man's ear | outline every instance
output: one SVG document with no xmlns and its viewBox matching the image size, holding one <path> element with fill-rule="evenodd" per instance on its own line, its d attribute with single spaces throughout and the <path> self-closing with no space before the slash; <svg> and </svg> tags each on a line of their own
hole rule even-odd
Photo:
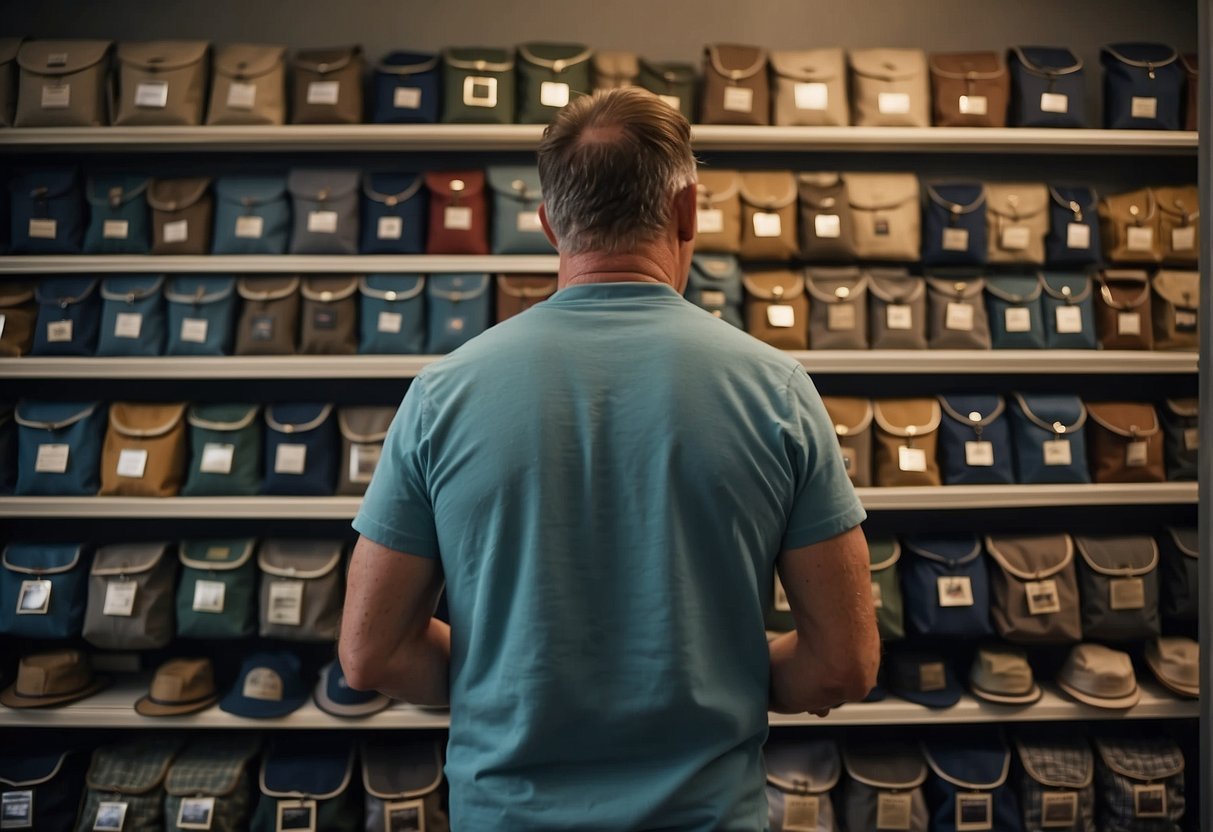
<svg viewBox="0 0 1213 832">
<path fill-rule="evenodd" d="M 678 192 L 674 198 L 674 210 L 677 227 L 678 239 L 683 242 L 690 242 L 695 238 L 697 221 L 697 184 L 691 184 Z"/>
<path fill-rule="evenodd" d="M 546 237 L 553 247 L 558 249 L 558 242 L 549 224 L 546 212 L 546 205 L 541 203 L 538 210 L 538 214 L 541 226 Z"/>
</svg>

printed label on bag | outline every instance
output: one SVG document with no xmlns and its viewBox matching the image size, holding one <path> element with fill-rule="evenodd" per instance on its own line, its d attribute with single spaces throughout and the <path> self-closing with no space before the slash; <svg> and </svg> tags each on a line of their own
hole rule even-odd
<svg viewBox="0 0 1213 832">
<path fill-rule="evenodd" d="M 794 85 L 794 96 L 796 108 L 801 110 L 822 111 L 828 108 L 828 87 L 825 83 L 813 82 L 799 82 Z"/>
<path fill-rule="evenodd" d="M 969 244 L 969 233 L 968 229 L 962 228 L 953 228 L 949 227 L 942 230 L 941 247 L 946 251 L 967 251 Z"/>
<path fill-rule="evenodd" d="M 378 313 L 377 322 L 377 331 L 381 333 L 393 334 L 397 334 L 401 332 L 403 323 L 403 314 L 394 312 L 382 311 Z"/>
<path fill-rule="evenodd" d="M 231 547 L 225 546 L 208 546 L 203 557 L 207 560 L 225 560 L 231 555 Z"/>
<path fill-rule="evenodd" d="M 385 803 L 383 808 L 384 816 L 383 832 L 426 832 L 425 819 L 424 800 L 420 799 L 405 801 L 395 801 Z"/>
<path fill-rule="evenodd" d="M 19 615 L 43 615 L 48 613 L 52 590 L 52 582 L 47 579 L 22 580 L 20 588 L 15 613 Z"/>
<path fill-rule="evenodd" d="M 753 216 L 752 224 L 755 237 L 762 238 L 775 238 L 780 236 L 782 232 L 781 219 L 779 213 L 756 212 Z"/>
<path fill-rule="evenodd" d="M 201 830 L 208 830 L 212 829 L 215 803 L 215 797 L 194 797 L 190 798 L 182 798 L 179 808 L 176 825 L 178 829 Z"/>
<path fill-rule="evenodd" d="M 955 829 L 959 832 L 982 832 L 993 829 L 992 794 L 968 794 L 958 793 L 955 798 Z"/>
<path fill-rule="evenodd" d="M 165 223 L 162 228 L 163 240 L 166 243 L 175 243 L 186 242 L 189 238 L 189 224 L 187 219 Z"/>
<path fill-rule="evenodd" d="M 141 82 L 136 85 L 134 103 L 136 107 L 161 109 L 167 107 L 168 91 L 168 83 L 160 81 Z"/>
<path fill-rule="evenodd" d="M 336 211 L 320 210 L 315 210 L 308 213 L 307 222 L 307 231 L 310 233 L 320 233 L 329 234 L 336 233 L 338 228 L 338 215 Z"/>
<path fill-rule="evenodd" d="M 700 293 L 700 303 L 706 307 L 724 307 L 727 303 L 727 297 L 725 292 L 712 290 L 702 290 Z"/>
<path fill-rule="evenodd" d="M 1077 792 L 1042 792 L 1041 797 L 1040 815 L 1042 828 L 1072 828 L 1077 821 L 1079 800 Z"/>
<path fill-rule="evenodd" d="M 306 468 L 307 446 L 302 444 L 284 444 L 276 446 L 274 469 L 275 473 L 298 475 L 303 474 Z"/>
<path fill-rule="evenodd" d="M 889 330 L 911 330 L 913 325 L 912 307 L 908 305 L 898 304 L 890 304 L 886 309 L 886 325 Z"/>
<path fill-rule="evenodd" d="M 463 206 L 447 206 L 444 210 L 443 218 L 444 228 L 451 230 L 471 230 L 473 221 L 473 212 L 471 207 Z"/>
<path fill-rule="evenodd" d="M 749 88 L 733 86 L 729 86 L 724 89 L 723 108 L 727 111 L 750 113 L 753 108 L 753 91 Z"/>
<path fill-rule="evenodd" d="M 421 107 L 422 99 L 422 89 L 414 87 L 395 87 L 393 94 L 393 107 L 397 109 L 417 110 Z"/>
<path fill-rule="evenodd" d="M 36 473 L 52 473 L 61 474 L 67 471 L 70 448 L 69 444 L 40 444 L 37 450 L 34 469 Z"/>
<path fill-rule="evenodd" d="M 1171 248 L 1176 251 L 1187 251 L 1196 248 L 1196 226 L 1184 226 L 1173 228 L 1171 232 Z"/>
<path fill-rule="evenodd" d="M 1134 817 L 1139 818 L 1150 818 L 1167 817 L 1167 792 L 1165 784 L 1133 784 L 1133 793 Z"/>
<path fill-rule="evenodd" d="M 41 109 L 47 110 L 66 109 L 70 107 L 71 97 L 69 84 L 50 83 L 42 86 L 41 91 Z"/>
<path fill-rule="evenodd" d="M 1129 251 L 1146 252 L 1150 251 L 1153 247 L 1153 228 L 1144 226 L 1129 226 L 1126 232 L 1126 247 Z"/>
<path fill-rule="evenodd" d="M 663 102 L 675 110 L 679 110 L 681 106 L 681 101 L 678 96 L 664 95 L 659 95 L 658 98 Z"/>
<path fill-rule="evenodd" d="M 221 443 L 208 443 L 204 444 L 199 470 L 204 473 L 210 473 L 224 475 L 230 474 L 232 466 L 235 446 L 231 444 Z"/>
<path fill-rule="evenodd" d="M 143 317 L 141 313 L 118 313 L 115 319 L 114 336 L 118 338 L 129 339 L 139 339 L 141 332 Z"/>
<path fill-rule="evenodd" d="M 967 303 L 949 302 L 946 307 L 945 326 L 948 330 L 961 331 L 972 331 L 974 327 L 974 307 Z"/>
<path fill-rule="evenodd" d="M 73 341 L 73 321 L 69 320 L 49 322 L 47 326 L 47 341 L 50 343 L 64 343 Z"/>
<path fill-rule="evenodd" d="M 116 467 L 116 476 L 134 479 L 141 479 L 144 475 L 149 452 L 145 449 L 135 449 L 127 448 L 120 451 L 119 457 Z"/>
<path fill-rule="evenodd" d="M 841 453 L 844 465 L 845 471 L 850 478 L 856 474 L 857 466 L 855 454 L 853 450 L 849 448 L 842 448 Z"/>
<path fill-rule="evenodd" d="M 1145 608 L 1145 596 L 1144 579 L 1137 577 L 1113 579 L 1109 582 L 1109 605 L 1112 610 L 1137 610 Z"/>
<path fill-rule="evenodd" d="M 1174 315 L 1174 322 L 1177 333 L 1193 333 L 1197 331 L 1198 325 L 1198 316 L 1197 312 L 1183 309 L 1176 309 Z"/>
<path fill-rule="evenodd" d="M 945 665 L 941 662 L 929 662 L 918 665 L 918 684 L 920 692 L 932 692 L 945 689 L 947 685 L 947 679 Z"/>
<path fill-rule="evenodd" d="M 130 580 L 111 580 L 107 582 L 103 605 L 103 615 L 107 616 L 128 617 L 132 616 L 139 584 Z"/>
<path fill-rule="evenodd" d="M 192 607 L 193 611 L 209 613 L 223 613 L 225 604 L 226 584 L 220 581 L 198 580 L 195 584 Z"/>
<path fill-rule="evenodd" d="M 1083 331 L 1082 315 L 1079 306 L 1058 306 L 1055 311 L 1055 317 L 1056 329 L 1059 334 L 1077 334 Z"/>
<path fill-rule="evenodd" d="M 1091 228 L 1087 224 L 1079 222 L 1070 222 L 1067 226 L 1066 244 L 1068 248 L 1073 249 L 1087 250 L 1090 248 Z"/>
<path fill-rule="evenodd" d="M 700 209 L 697 214 L 697 233 L 702 234 L 722 233 L 724 229 L 723 211 L 718 209 Z"/>
<path fill-rule="evenodd" d="M 884 218 L 879 218 L 874 220 L 873 225 L 873 235 L 881 237 L 889 237 L 891 229 L 889 221 Z"/>
<path fill-rule="evenodd" d="M 103 239 L 112 239 L 123 240 L 128 239 L 129 233 L 129 221 L 125 220 L 103 220 L 102 233 Z"/>
<path fill-rule="evenodd" d="M 907 793 L 886 793 L 882 792 L 877 795 L 877 806 L 876 829 L 880 832 L 907 832 L 911 829 L 912 817 L 912 795 Z"/>
<path fill-rule="evenodd" d="M 517 231 L 524 233 L 542 233 L 543 229 L 540 220 L 538 211 L 524 211 L 517 214 Z"/>
<path fill-rule="evenodd" d="M 790 612 L 790 604 L 784 587 L 777 572 L 774 577 L 773 607 L 776 611 L 785 612 Z"/>
<path fill-rule="evenodd" d="M 279 674 L 268 668 L 258 667 L 251 670 L 245 678 L 241 693 L 242 697 L 264 701 L 281 701 L 283 696 L 283 684 Z"/>
<path fill-rule="evenodd" d="M 308 84 L 306 95 L 306 104 L 329 105 L 335 105 L 339 102 L 340 88 L 339 81 L 315 81 Z"/>
<path fill-rule="evenodd" d="M 1070 439 L 1056 439 L 1042 442 L 1043 456 L 1043 461 L 1046 466 L 1069 466 L 1072 462 L 1072 457 Z"/>
<path fill-rule="evenodd" d="M 97 813 L 92 828 L 93 832 L 123 832 L 128 806 L 126 802 L 104 801 L 98 804 Z"/>
<path fill-rule="evenodd" d="M 898 448 L 899 469 L 904 472 L 925 472 L 927 469 L 927 462 L 925 450 L 904 446 Z"/>
<path fill-rule="evenodd" d="M 234 233 L 237 238 L 246 239 L 259 239 L 263 237 L 264 223 L 264 219 L 259 216 L 241 216 L 236 218 Z"/>
<path fill-rule="evenodd" d="M 463 96 L 463 102 L 465 106 L 488 108 L 496 107 L 497 101 L 497 79 L 493 77 L 479 76 L 469 76 L 464 79 Z"/>
<path fill-rule="evenodd" d="M 1183 431 L 1183 439 L 1185 450 L 1190 451 L 1198 450 L 1200 445 L 1200 436 L 1198 428 L 1185 428 Z"/>
<path fill-rule="evenodd" d="M 816 832 L 818 828 L 819 816 L 819 797 L 815 795 L 785 795 L 784 818 L 782 829 L 786 832 Z"/>
<path fill-rule="evenodd" d="M 276 832 L 316 832 L 316 806 L 314 800 L 290 800 L 288 801 L 279 801 L 277 805 Z"/>
<path fill-rule="evenodd" d="M 1031 317 L 1030 310 L 1026 307 L 1009 307 L 1004 310 L 1004 325 L 1006 332 L 1012 333 L 1031 332 Z"/>
<path fill-rule="evenodd" d="M 1153 97 L 1139 97 L 1135 96 L 1131 98 L 1131 118 L 1154 119 L 1157 117 L 1157 99 Z"/>
<path fill-rule="evenodd" d="M 833 304 L 828 307 L 827 316 L 827 327 L 829 331 L 847 331 L 856 329 L 856 309 L 854 304 Z"/>
<path fill-rule="evenodd" d="M 882 114 L 909 114 L 911 107 L 911 100 L 909 95 L 905 93 L 882 92 L 878 94 L 878 111 Z"/>
<path fill-rule="evenodd" d="M 976 95 L 960 95 L 958 101 L 958 109 L 961 114 L 970 115 L 986 115 L 988 111 L 988 101 L 986 96 Z"/>
<path fill-rule="evenodd" d="M 180 332 L 180 341 L 187 343 L 196 343 L 201 344 L 206 342 L 209 326 L 209 321 L 205 319 L 190 318 L 186 318 L 182 320 Z"/>
<path fill-rule="evenodd" d="M 1141 331 L 1141 317 L 1139 313 L 1122 313 L 1117 314 L 1117 330 L 1119 335 L 1140 335 Z"/>
<path fill-rule="evenodd" d="M 0 829 L 33 829 L 33 790 L 23 790 L 21 791 L 5 791 L 0 799 Z"/>
<path fill-rule="evenodd" d="M 337 329 L 337 312 L 329 307 L 314 309 L 312 320 L 312 324 L 315 329 L 325 331 Z"/>
<path fill-rule="evenodd" d="M 959 576 L 942 576 L 937 578 L 938 601 L 940 607 L 972 607 L 974 604 L 971 577 L 963 575 Z"/>
<path fill-rule="evenodd" d="M 1057 93 L 1046 93 L 1041 93 L 1040 102 L 1040 109 L 1042 112 L 1063 114 L 1068 113 L 1068 95 Z"/>
<path fill-rule="evenodd" d="M 1006 250 L 1017 251 L 1023 250 L 1028 248 L 1031 242 L 1031 229 L 1025 225 L 1012 225 L 1003 229 L 1001 235 L 1001 247 Z"/>
<path fill-rule="evenodd" d="M 383 216 L 378 219 L 376 235 L 379 240 L 397 240 L 401 239 L 403 231 L 403 218 L 394 216 Z"/>
<path fill-rule="evenodd" d="M 883 589 L 881 584 L 876 581 L 870 581 L 871 590 L 871 594 L 874 608 L 878 610 L 883 609 Z"/>
<path fill-rule="evenodd" d="M 841 237 L 841 224 L 839 215 L 835 214 L 817 214 L 814 218 L 814 233 L 818 238 L 827 239 L 836 239 Z"/>
<path fill-rule="evenodd" d="M 1148 464 L 1149 450 L 1149 443 L 1146 441 L 1132 441 L 1126 446 L 1125 463 L 1126 467 L 1143 467 Z"/>
<path fill-rule="evenodd" d="M 1051 579 L 1025 582 L 1024 587 L 1029 615 L 1040 615 L 1057 613 L 1061 611 L 1060 600 L 1056 581 Z"/>
<path fill-rule="evenodd" d="M 771 327 L 780 328 L 789 328 L 795 325 L 795 308 L 789 305 L 772 305 L 767 307 L 767 315 L 768 323 Z"/>
<path fill-rule="evenodd" d="M 370 483 L 382 453 L 382 444 L 353 444 L 350 449 L 349 478 L 352 483 Z"/>
<path fill-rule="evenodd" d="M 545 81 L 540 84 L 540 103 L 544 106 L 559 108 L 568 104 L 570 96 L 570 89 L 568 83 Z"/>
<path fill-rule="evenodd" d="M 28 236 L 32 239 L 45 239 L 54 240 L 57 236 L 57 222 L 55 219 L 43 218 L 39 219 L 31 218 L 28 222 Z"/>
<path fill-rule="evenodd" d="M 229 109 L 246 111 L 252 110 L 255 105 L 257 89 L 255 84 L 232 81 L 229 87 L 226 104 Z"/>
<path fill-rule="evenodd" d="M 995 463 L 994 448 L 993 443 L 986 441 L 965 441 L 965 463 L 971 467 L 992 467 Z"/>
<path fill-rule="evenodd" d="M 288 580 L 277 580 L 271 582 L 269 588 L 269 609 L 267 617 L 270 623 L 292 626 L 300 626 L 302 619 L 302 608 L 304 584 L 300 581 Z"/>
</svg>

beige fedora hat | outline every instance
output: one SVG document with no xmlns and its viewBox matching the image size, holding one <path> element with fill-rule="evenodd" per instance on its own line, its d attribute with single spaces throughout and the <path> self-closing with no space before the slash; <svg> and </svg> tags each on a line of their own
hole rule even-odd
<svg viewBox="0 0 1213 832">
<path fill-rule="evenodd" d="M 1137 704 L 1140 699 L 1140 691 L 1129 654 L 1097 644 L 1079 644 L 1073 648 L 1057 677 L 1057 682 L 1062 690 L 1078 701 L 1095 707 L 1111 709 L 1125 709 Z"/>
<path fill-rule="evenodd" d="M 13 684 L 0 693 L 0 703 L 10 708 L 26 708 L 47 707 L 64 704 L 88 697 L 108 686 L 111 680 L 107 677 L 94 675 L 89 655 L 78 649 L 64 649 L 35 654 L 21 658 L 19 663 L 17 677 Z"/>
<path fill-rule="evenodd" d="M 168 660 L 157 669 L 151 683 L 149 693 L 136 702 L 134 708 L 139 715 L 152 717 L 190 714 L 204 709 L 214 704 L 218 698 L 211 661 L 205 658 L 178 658 Z"/>
</svg>

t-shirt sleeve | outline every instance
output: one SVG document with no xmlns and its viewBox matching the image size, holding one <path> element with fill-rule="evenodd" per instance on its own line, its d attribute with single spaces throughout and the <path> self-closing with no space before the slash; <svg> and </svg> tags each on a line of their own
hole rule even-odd
<svg viewBox="0 0 1213 832">
<path fill-rule="evenodd" d="M 439 552 L 433 508 L 427 484 L 429 441 L 427 433 L 427 403 L 423 377 L 418 377 L 410 386 L 388 432 L 379 461 L 353 524 L 354 529 L 370 540 L 397 551 L 426 558 L 438 558 Z"/>
<path fill-rule="evenodd" d="M 830 539 L 862 523 L 867 516 L 850 481 L 831 420 L 813 383 L 803 368 L 797 367 L 792 374 L 787 389 L 789 416 L 787 443 L 795 477 L 795 491 L 782 546 L 784 550 L 798 548 Z"/>
</svg>

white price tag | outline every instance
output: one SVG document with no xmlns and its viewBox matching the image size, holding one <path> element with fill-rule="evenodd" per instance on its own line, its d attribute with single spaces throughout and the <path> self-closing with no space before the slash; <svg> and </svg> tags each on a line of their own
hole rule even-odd
<svg viewBox="0 0 1213 832">
<path fill-rule="evenodd" d="M 138 586 L 135 581 L 127 580 L 112 580 L 107 582 L 103 605 L 103 615 L 107 616 L 130 617 L 133 612 Z"/>
<path fill-rule="evenodd" d="M 1117 314 L 1117 330 L 1119 335 L 1140 335 L 1141 331 L 1141 317 L 1139 313 L 1126 313 L 1122 312 Z"/>
<path fill-rule="evenodd" d="M 338 215 L 336 211 L 322 210 L 316 210 L 308 212 L 307 223 L 307 232 L 314 233 L 333 234 L 337 232 L 338 226 Z"/>
<path fill-rule="evenodd" d="M 1024 587 L 1029 614 L 1034 615 L 1054 614 L 1061 611 L 1061 604 L 1056 581 L 1051 579 L 1030 582 L 1025 582 Z"/>
<path fill-rule="evenodd" d="M 302 620 L 302 608 L 304 584 L 300 581 L 290 580 L 275 580 L 270 583 L 269 590 L 269 609 L 267 618 L 270 623 L 292 626 L 299 626 Z"/>
<path fill-rule="evenodd" d="M 664 103 L 676 110 L 680 110 L 681 103 L 680 98 L 676 96 L 666 95 L 659 95 L 658 98 Z"/>
<path fill-rule="evenodd" d="M 941 244 L 944 251 L 967 251 L 969 244 L 969 229 L 948 227 L 943 229 Z"/>
<path fill-rule="evenodd" d="M 397 240 L 401 239 L 403 231 L 403 220 L 401 217 L 389 216 L 383 216 L 378 219 L 377 224 L 377 239 L 384 240 Z"/>
<path fill-rule="evenodd" d="M 702 234 L 722 233 L 724 229 L 723 212 L 718 209 L 700 209 L 697 214 L 697 233 Z"/>
<path fill-rule="evenodd" d="M 1031 229 L 1025 225 L 1012 225 L 1003 229 L 1001 235 L 1001 247 L 1007 250 L 1017 251 L 1027 249 L 1031 242 Z"/>
<path fill-rule="evenodd" d="M 212 830 L 215 802 L 215 797 L 186 797 L 181 799 L 176 824 L 177 829 L 186 830 Z"/>
<path fill-rule="evenodd" d="M 489 76 L 469 76 L 464 78 L 463 95 L 463 102 L 465 106 L 489 108 L 495 107 L 497 103 L 497 78 Z"/>
<path fill-rule="evenodd" d="M 473 212 L 471 207 L 463 206 L 447 206 L 444 210 L 443 219 L 445 228 L 451 230 L 469 230 L 472 228 Z"/>
<path fill-rule="evenodd" d="M 541 233 L 543 231 L 538 212 L 536 211 L 524 211 L 517 214 L 517 231 L 524 233 Z"/>
<path fill-rule="evenodd" d="M 845 303 L 847 304 L 832 304 L 828 306 L 827 317 L 827 330 L 832 331 L 849 331 L 855 329 L 857 320 L 855 304 Z"/>
<path fill-rule="evenodd" d="M 300 444 L 280 444 L 276 447 L 275 454 L 274 473 L 299 475 L 304 473 L 306 466 L 307 446 Z"/>
<path fill-rule="evenodd" d="M 383 829 L 387 832 L 426 832 L 425 802 L 422 798 L 413 800 L 393 801 L 383 803 Z"/>
<path fill-rule="evenodd" d="M 767 308 L 768 323 L 771 327 L 780 328 L 789 328 L 795 326 L 795 310 L 793 306 L 787 305 L 772 305 Z"/>
<path fill-rule="evenodd" d="M 828 105 L 828 87 L 825 83 L 811 82 L 799 82 L 794 85 L 794 95 L 796 108 L 801 110 L 820 111 L 827 109 Z"/>
<path fill-rule="evenodd" d="M 351 483 L 369 483 L 373 476 L 375 469 L 382 454 L 382 444 L 352 444 L 350 451 L 349 468 L 348 473 Z"/>
<path fill-rule="evenodd" d="M 1143 609 L 1145 605 L 1145 594 L 1144 579 L 1137 577 L 1114 579 L 1109 582 L 1109 605 L 1112 610 L 1128 610 Z"/>
<path fill-rule="evenodd" d="M 262 238 L 264 229 L 264 221 L 262 217 L 258 216 L 240 216 L 236 218 L 235 229 L 235 237 L 245 239 L 258 239 Z"/>
<path fill-rule="evenodd" d="M 820 797 L 816 795 L 807 795 L 787 794 L 784 801 L 784 819 L 782 827 L 783 832 L 817 832 L 819 825 L 819 805 Z"/>
<path fill-rule="evenodd" d="M 965 457 L 966 465 L 973 467 L 992 467 L 995 463 L 994 448 L 993 443 L 986 441 L 965 441 Z"/>
<path fill-rule="evenodd" d="M 1056 329 L 1059 334 L 1077 334 L 1083 331 L 1082 313 L 1080 307 L 1067 305 L 1057 307 L 1055 311 Z"/>
<path fill-rule="evenodd" d="M 223 443 L 204 443 L 199 469 L 203 473 L 226 475 L 231 473 L 234 454 L 234 445 Z"/>
<path fill-rule="evenodd" d="M 910 330 L 913 326 L 913 321 L 912 306 L 901 304 L 891 304 L 886 307 L 886 327 L 890 330 Z"/>
<path fill-rule="evenodd" d="M 1171 248 L 1176 251 L 1187 251 L 1196 248 L 1196 226 L 1173 227 L 1171 234 Z"/>
<path fill-rule="evenodd" d="M 899 469 L 904 472 L 925 472 L 927 469 L 927 459 L 925 451 L 919 448 L 913 448 L 901 445 L 898 449 Z"/>
<path fill-rule="evenodd" d="M 384 311 L 378 313 L 377 324 L 377 331 L 381 333 L 397 334 L 401 332 L 403 323 L 403 314 L 394 312 Z"/>
<path fill-rule="evenodd" d="M 955 798 L 955 832 L 986 832 L 993 829 L 993 795 L 988 793 L 958 793 Z"/>
<path fill-rule="evenodd" d="M 70 84 L 49 83 L 42 86 L 41 91 L 41 109 L 47 110 L 64 109 L 69 108 L 71 99 L 70 90 Z"/>
<path fill-rule="evenodd" d="M 1068 113 L 1068 95 L 1057 93 L 1046 93 L 1041 93 L 1040 102 L 1040 110 L 1043 112 L 1061 114 Z"/>
<path fill-rule="evenodd" d="M 877 815 L 875 828 L 882 831 L 897 832 L 906 832 L 911 829 L 913 814 L 912 793 L 877 792 Z"/>
<path fill-rule="evenodd" d="M 196 580 L 192 604 L 192 609 L 199 612 L 214 613 L 223 613 L 225 604 L 226 584 L 220 581 L 204 580 Z"/>
<path fill-rule="evenodd" d="M 93 832 L 123 832 L 128 806 L 127 802 L 109 801 L 104 801 L 99 803 L 92 828 Z"/>
<path fill-rule="evenodd" d="M 335 105 L 339 102 L 340 86 L 338 81 L 317 81 L 308 83 L 306 95 L 306 104 Z"/>
<path fill-rule="evenodd" d="M 1127 444 L 1126 449 L 1125 463 L 1126 467 L 1143 467 L 1148 464 L 1149 454 L 1149 445 L 1148 441 L 1133 441 Z"/>
<path fill-rule="evenodd" d="M 129 221 L 125 220 L 104 220 L 102 228 L 102 235 L 104 239 L 114 239 L 123 240 L 128 239 L 129 233 Z"/>
<path fill-rule="evenodd" d="M 34 793 L 31 788 L 17 791 L 4 791 L 0 797 L 0 829 L 34 829 L 33 800 Z"/>
<path fill-rule="evenodd" d="M 948 330 L 959 331 L 972 331 L 974 327 L 974 307 L 968 303 L 950 302 L 946 305 L 945 325 Z"/>
<path fill-rule="evenodd" d="M 1155 119 L 1157 116 L 1157 99 L 1153 97 L 1139 97 L 1135 96 L 1131 98 L 1131 117 L 1137 119 Z"/>
<path fill-rule="evenodd" d="M 1198 450 L 1200 443 L 1200 436 L 1198 428 L 1184 428 L 1183 433 L 1185 450 L 1190 451 Z"/>
<path fill-rule="evenodd" d="M 393 106 L 397 109 L 417 110 L 421 107 L 422 99 L 422 89 L 413 87 L 395 87 L 393 94 Z"/>
<path fill-rule="evenodd" d="M 750 113 L 753 108 L 753 91 L 749 88 L 730 86 L 724 89 L 723 109 L 727 111 Z"/>
<path fill-rule="evenodd" d="M 1030 310 L 1025 307 L 1010 307 L 1005 309 L 1004 314 L 1004 324 L 1005 330 L 1009 333 L 1031 332 L 1031 317 Z"/>
<path fill-rule="evenodd" d="M 1070 222 L 1067 226 L 1066 244 L 1068 248 L 1086 250 L 1090 248 L 1091 236 L 1091 228 L 1087 224 L 1078 222 Z"/>
<path fill-rule="evenodd" d="M 1167 802 L 1167 785 L 1160 783 L 1142 784 L 1134 783 L 1133 788 L 1133 804 L 1134 818 L 1164 818 L 1168 817 Z"/>
<path fill-rule="evenodd" d="M 73 338 L 73 321 L 70 320 L 50 321 L 47 326 L 47 339 L 49 343 L 62 343 L 71 342 Z"/>
<path fill-rule="evenodd" d="M 755 237 L 762 238 L 772 238 L 779 237 L 782 231 L 781 218 L 778 213 L 756 212 L 753 216 L 752 224 Z"/>
<path fill-rule="evenodd" d="M 257 89 L 256 85 L 232 80 L 229 87 L 226 104 L 229 109 L 248 111 L 252 110 L 255 105 Z"/>
<path fill-rule="evenodd" d="M 145 449 L 137 449 L 127 448 L 120 451 L 119 457 L 116 467 L 116 476 L 134 479 L 141 479 L 144 475 L 149 452 Z"/>
<path fill-rule="evenodd" d="M 189 343 L 196 343 L 201 344 L 206 342 L 207 335 L 209 327 L 209 321 L 205 319 L 190 318 L 186 318 L 182 320 L 180 332 L 180 338 L 182 342 Z"/>
<path fill-rule="evenodd" d="M 1077 792 L 1057 792 L 1043 791 L 1041 795 L 1040 814 L 1042 828 L 1063 829 L 1071 829 L 1075 826 L 1078 816 L 1079 796 Z"/>
<path fill-rule="evenodd" d="M 911 103 L 910 96 L 906 93 L 882 92 L 878 94 L 878 111 L 882 114 L 909 114 L 911 107 Z"/>
<path fill-rule="evenodd" d="M 841 237 L 841 227 L 840 216 L 836 214 L 817 214 L 814 218 L 814 233 L 818 238 L 827 239 L 836 239 Z"/>
<path fill-rule="evenodd" d="M 155 82 L 142 82 L 137 84 L 135 92 L 134 101 L 136 107 L 163 109 L 167 106 L 168 90 L 168 83 L 160 80 Z"/>
<path fill-rule="evenodd" d="M 37 449 L 34 469 L 36 473 L 54 473 L 61 474 L 66 472 L 70 453 L 70 446 L 66 444 L 40 444 Z"/>
<path fill-rule="evenodd" d="M 938 602 L 940 607 L 972 607 L 974 603 L 971 578 L 966 575 L 953 575 L 937 577 Z"/>
<path fill-rule="evenodd" d="M 186 242 L 189 237 L 188 219 L 177 220 L 163 224 L 163 241 L 166 243 L 175 243 Z"/>
<path fill-rule="evenodd" d="M 28 236 L 32 239 L 43 239 L 54 240 L 57 236 L 57 222 L 55 219 L 43 218 L 31 218 L 28 222 Z"/>
<path fill-rule="evenodd" d="M 1044 466 L 1067 466 L 1072 464 L 1071 442 L 1067 439 L 1046 440 L 1042 445 Z"/>
<path fill-rule="evenodd" d="M 540 101 L 543 106 L 558 108 L 568 104 L 570 97 L 570 89 L 568 83 L 545 81 L 540 85 Z"/>
<path fill-rule="evenodd" d="M 115 319 L 114 334 L 115 337 L 125 339 L 139 339 L 141 332 L 143 317 L 141 313 L 133 313 L 126 312 L 117 314 Z"/>
<path fill-rule="evenodd" d="M 988 101 L 986 96 L 976 95 L 959 95 L 958 107 L 961 114 L 972 115 L 986 115 L 988 111 Z"/>
<path fill-rule="evenodd" d="M 1150 251 L 1153 246 L 1153 238 L 1154 228 L 1147 226 L 1128 226 L 1126 234 L 1126 248 L 1131 251 Z"/>
</svg>

